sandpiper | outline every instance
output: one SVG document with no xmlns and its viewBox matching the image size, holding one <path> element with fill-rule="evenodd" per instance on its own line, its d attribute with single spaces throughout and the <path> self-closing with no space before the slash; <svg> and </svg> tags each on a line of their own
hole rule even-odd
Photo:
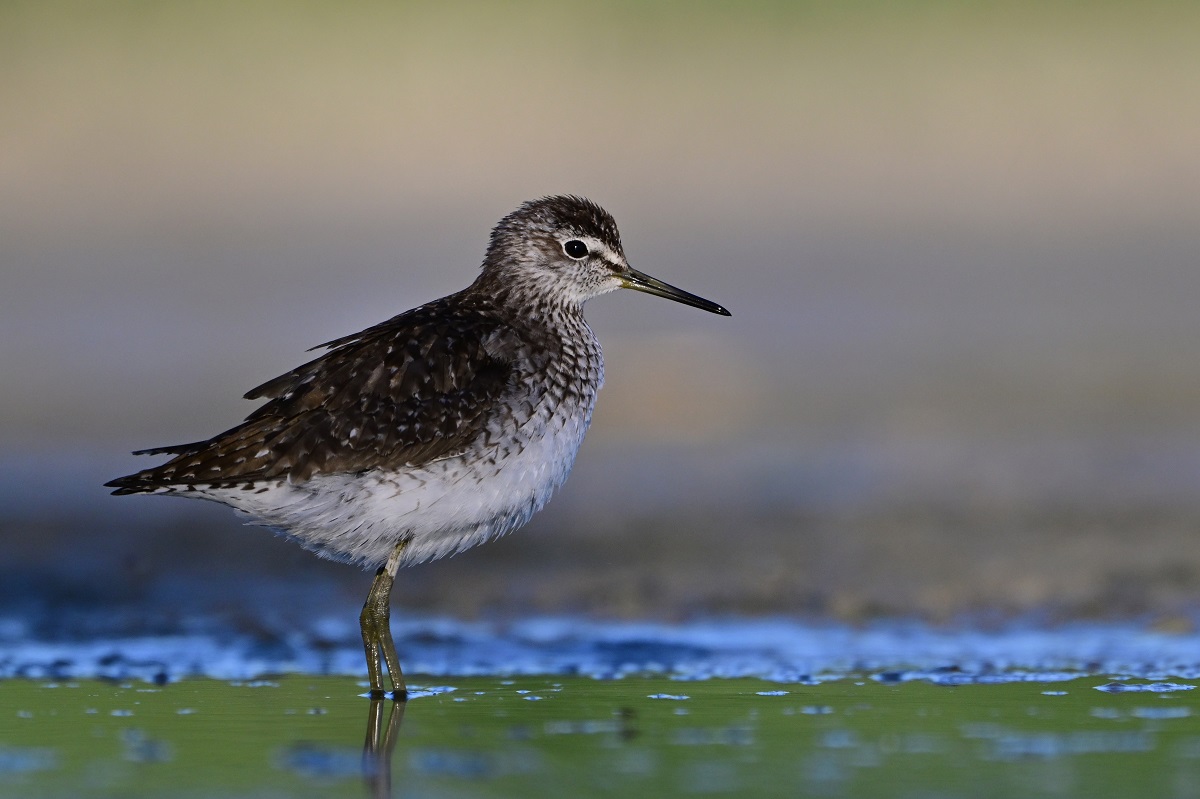
<svg viewBox="0 0 1200 799">
<path fill-rule="evenodd" d="M 452 554 L 511 531 L 525 523 L 566 479 L 590 421 L 605 374 L 601 348 L 581 312 L 585 300 L 622 288 L 638 290 L 728 316 L 727 309 L 630 268 L 614 220 L 605 210 L 583 197 L 555 196 L 524 203 L 494 227 L 479 276 L 470 287 L 325 345 L 327 353 L 246 393 L 245 398 L 268 400 L 234 428 L 201 442 L 142 450 L 134 454 L 175 456 L 164 464 L 110 481 L 116 495 L 146 493 L 209 499 L 223 503 L 319 555 L 378 569 L 360 616 L 372 698 L 385 696 L 383 673 L 385 665 L 397 700 L 405 699 L 406 688 L 390 630 L 390 593 L 399 567 Z"/>
</svg>

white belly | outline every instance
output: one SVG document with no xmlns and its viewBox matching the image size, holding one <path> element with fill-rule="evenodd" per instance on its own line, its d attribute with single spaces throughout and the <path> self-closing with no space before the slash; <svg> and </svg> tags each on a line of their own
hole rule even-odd
<svg viewBox="0 0 1200 799">
<path fill-rule="evenodd" d="M 401 562 L 406 565 L 454 554 L 519 527 L 548 501 L 553 491 L 565 481 L 590 421 L 592 402 L 546 420 L 540 434 L 525 440 L 523 446 L 512 440 L 490 451 L 477 451 L 394 472 L 375 470 L 355 475 L 318 475 L 299 485 L 283 482 L 253 489 L 198 490 L 201 494 L 234 507 L 258 523 L 272 528 L 322 556 L 372 567 L 384 563 L 400 539 L 409 539 Z"/>
</svg>

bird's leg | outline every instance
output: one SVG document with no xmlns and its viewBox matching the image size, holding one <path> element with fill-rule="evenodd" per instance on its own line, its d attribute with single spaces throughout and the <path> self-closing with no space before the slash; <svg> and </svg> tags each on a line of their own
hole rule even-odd
<svg viewBox="0 0 1200 799">
<path fill-rule="evenodd" d="M 385 664 L 393 686 L 392 699 L 399 701 L 405 700 L 407 692 L 390 628 L 390 595 L 403 551 L 408 541 L 400 541 L 385 564 L 378 569 L 360 616 L 360 623 L 369 676 L 371 697 L 376 699 L 386 696 L 383 686 L 383 668 Z"/>
</svg>

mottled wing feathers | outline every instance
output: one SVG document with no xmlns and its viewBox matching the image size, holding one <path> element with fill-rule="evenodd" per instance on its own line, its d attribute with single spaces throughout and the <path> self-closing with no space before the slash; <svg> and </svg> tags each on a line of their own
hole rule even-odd
<svg viewBox="0 0 1200 799">
<path fill-rule="evenodd" d="M 394 336 L 399 334 L 407 327 L 420 324 L 420 317 L 426 314 L 429 306 L 425 306 L 404 313 L 361 331 L 321 344 L 309 348 L 309 352 L 323 349 L 332 350 L 343 348 L 347 345 L 358 343 L 386 334 Z M 297 379 L 309 375 L 312 367 L 328 357 L 328 353 L 289 372 L 272 379 L 248 391 L 243 395 L 245 399 L 275 398 L 296 385 Z"/>
<path fill-rule="evenodd" d="M 380 466 L 413 466 L 462 452 L 486 432 L 489 414 L 497 413 L 497 399 L 513 387 L 517 359 L 528 354 L 519 337 L 497 320 L 470 307 L 440 301 L 406 313 L 350 337 L 331 342 L 332 351 L 248 392 L 246 397 L 269 399 L 240 425 L 207 441 L 146 451 L 177 455 L 170 462 L 107 483 L 119 494 L 153 491 L 172 486 L 246 486 L 260 480 L 286 479 L 296 484 L 320 473 L 356 473 Z"/>
</svg>

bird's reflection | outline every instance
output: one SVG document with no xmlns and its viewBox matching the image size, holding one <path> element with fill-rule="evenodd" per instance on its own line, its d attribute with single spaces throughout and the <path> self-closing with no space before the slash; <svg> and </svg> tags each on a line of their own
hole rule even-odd
<svg viewBox="0 0 1200 799">
<path fill-rule="evenodd" d="M 391 796 L 391 760 L 407 702 L 371 698 L 369 707 L 362 762 L 363 775 L 368 791 L 368 796 L 374 799 L 383 799 Z"/>
</svg>

